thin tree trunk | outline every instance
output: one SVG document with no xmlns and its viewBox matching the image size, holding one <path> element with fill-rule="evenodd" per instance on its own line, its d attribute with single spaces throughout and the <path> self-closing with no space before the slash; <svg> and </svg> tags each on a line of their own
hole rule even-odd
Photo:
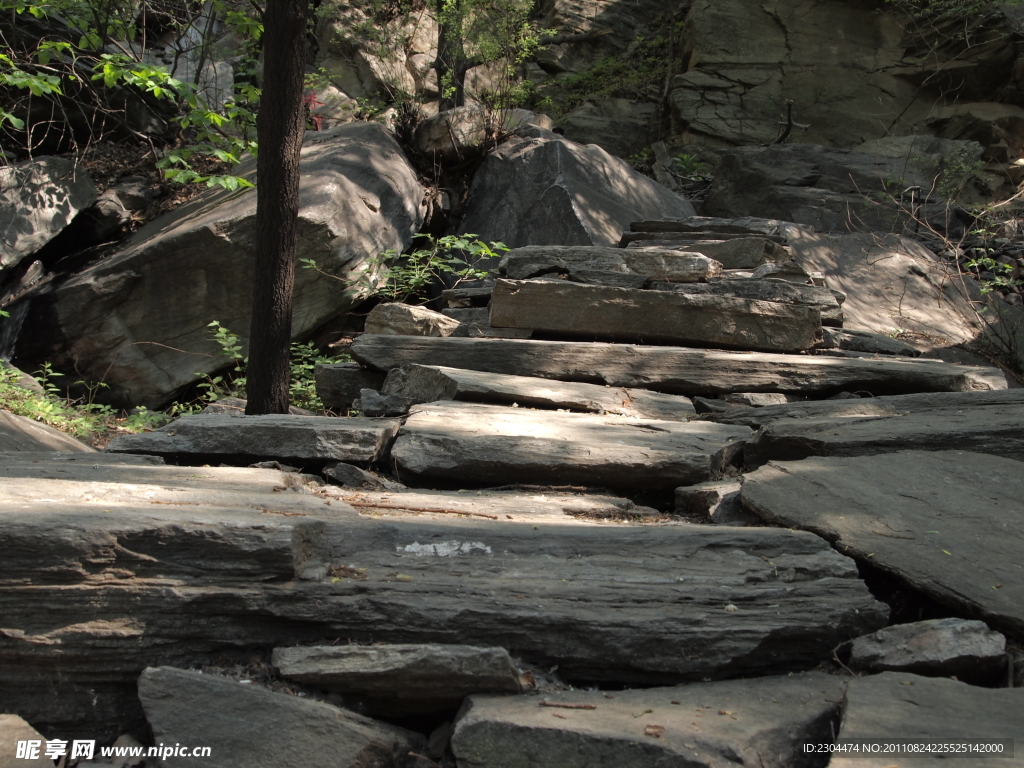
<svg viewBox="0 0 1024 768">
<path fill-rule="evenodd" d="M 440 92 L 439 111 L 446 111 L 465 104 L 464 88 L 465 74 L 463 67 L 464 52 L 462 36 L 462 0 L 456 0 L 446 8 L 446 0 L 437 0 L 436 7 L 438 23 L 438 51 L 435 66 Z M 446 93 L 445 80 L 447 74 L 453 79 L 448 88 L 454 88 L 452 92 Z"/>
<path fill-rule="evenodd" d="M 255 274 L 247 381 L 247 414 L 287 413 L 289 404 L 289 352 L 291 336 L 292 300 L 297 240 L 299 193 L 299 159 L 305 122 L 302 99 L 305 64 L 305 35 L 307 0 L 268 0 L 264 18 L 264 85 L 257 118 L 258 153 Z"/>
</svg>

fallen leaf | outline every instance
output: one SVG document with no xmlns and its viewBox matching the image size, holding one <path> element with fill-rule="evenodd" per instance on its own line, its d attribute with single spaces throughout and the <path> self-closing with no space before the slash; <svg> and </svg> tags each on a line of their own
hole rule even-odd
<svg viewBox="0 0 1024 768">
<path fill-rule="evenodd" d="M 947 550 L 943 549 L 942 552 L 948 555 L 952 556 L 952 553 Z"/>
<path fill-rule="evenodd" d="M 649 714 L 654 712 L 650 708 L 639 713 L 633 715 L 634 718 L 638 718 L 646 714 Z"/>
<path fill-rule="evenodd" d="M 545 707 L 553 707 L 566 709 L 583 710 L 595 710 L 598 706 L 591 704 L 560 702 L 556 702 L 545 700 L 538 702 L 538 706 Z"/>
<path fill-rule="evenodd" d="M 644 735 L 656 738 L 660 738 L 664 734 L 665 728 L 664 726 L 650 724 L 644 727 Z"/>
<path fill-rule="evenodd" d="M 403 582 L 409 582 L 413 581 L 413 577 L 408 575 L 399 574 L 395 577 L 396 581 Z"/>
<path fill-rule="evenodd" d="M 732 711 L 721 709 L 722 710 L 718 710 L 718 714 L 721 715 L 734 715 L 735 713 L 736 712 Z"/>
</svg>

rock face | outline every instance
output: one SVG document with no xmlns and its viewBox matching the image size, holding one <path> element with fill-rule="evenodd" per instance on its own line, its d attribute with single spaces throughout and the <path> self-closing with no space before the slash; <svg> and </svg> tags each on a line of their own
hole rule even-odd
<svg viewBox="0 0 1024 768">
<path fill-rule="evenodd" d="M 390 713 L 414 712 L 457 707 L 466 696 L 476 693 L 518 693 L 520 689 L 518 671 L 505 648 L 483 648 L 460 645 L 399 645 L 333 646 L 278 648 L 273 651 L 272 663 L 283 677 L 323 689 L 352 695 L 371 702 L 370 707 Z"/>
<path fill-rule="evenodd" d="M 211 750 L 201 761 L 216 768 L 232 768 L 243 765 L 259 768 L 307 768 L 312 765 L 346 768 L 402 768 L 408 764 L 408 752 L 423 747 L 421 736 L 324 703 L 262 689 L 256 685 L 242 685 L 233 680 L 167 667 L 145 669 L 139 680 L 139 695 L 157 743 L 201 745 Z M 199 760 L 190 757 L 170 756 L 162 761 L 169 768 L 192 766 Z"/>
<path fill-rule="evenodd" d="M 825 396 L 843 391 L 867 391 L 875 394 L 1006 389 L 1005 377 L 998 369 L 956 365 L 930 360 L 832 358 L 613 344 L 525 340 L 393 337 L 362 335 L 351 345 L 351 355 L 362 364 L 382 372 L 406 364 L 438 365 L 491 372 L 650 389 L 689 396 L 743 392 L 795 392 Z"/>
<path fill-rule="evenodd" d="M 966 682 L 991 682 L 996 674 L 1003 673 L 1006 663 L 1006 639 L 1002 634 L 992 631 L 983 622 L 948 618 L 892 626 L 856 639 L 850 645 L 849 666 L 853 669 L 871 673 L 888 671 L 909 672 L 928 676 L 955 677 Z"/>
<path fill-rule="evenodd" d="M 491 303 L 491 325 L 498 327 L 525 328 L 570 336 L 682 344 L 770 351 L 801 351 L 812 347 L 820 337 L 821 319 L 817 308 L 729 297 L 575 284 L 558 281 L 522 281 L 500 280 L 496 283 Z"/>
<path fill-rule="evenodd" d="M 416 403 L 452 400 L 526 406 L 530 407 L 635 416 L 640 418 L 685 421 L 695 413 L 692 403 L 686 398 L 638 389 L 612 388 L 595 385 L 433 366 L 412 365 L 390 371 L 383 391 L 404 396 Z"/>
<path fill-rule="evenodd" d="M 922 354 L 920 350 L 910 345 L 892 338 L 871 332 L 846 329 L 839 330 L 825 328 L 823 332 L 823 342 L 821 347 L 827 349 L 839 349 L 877 354 L 886 354 L 910 357 L 918 357 Z"/>
<path fill-rule="evenodd" d="M 846 682 L 816 672 L 791 676 L 696 684 L 683 687 L 619 691 L 613 693 L 574 691 L 527 697 L 472 696 L 457 720 L 452 745 L 461 768 L 648 768 L 652 766 L 740 765 L 779 768 L 803 764 L 802 743 L 832 741 L 829 723 L 838 713 Z"/>
<path fill-rule="evenodd" d="M 897 205 L 889 198 L 892 193 L 897 200 L 905 187 L 917 185 L 929 190 L 932 181 L 902 162 L 879 156 L 806 144 L 737 148 L 726 153 L 719 164 L 705 207 L 708 213 L 723 217 L 749 215 L 778 219 L 811 226 L 820 231 L 871 231 L 892 232 L 900 223 Z M 887 188 L 887 179 L 901 179 L 898 190 Z"/>
<path fill-rule="evenodd" d="M 366 319 L 365 332 L 375 334 L 447 337 L 452 335 L 459 325 L 458 321 L 427 308 L 399 303 L 382 303 L 372 309 Z"/>
<path fill-rule="evenodd" d="M 50 451 L 95 452 L 94 448 L 58 430 L 40 422 L 0 410 L 0 452 L 27 452 Z"/>
<path fill-rule="evenodd" d="M 415 147 L 432 159 L 451 163 L 460 161 L 480 152 L 487 139 L 511 132 L 523 125 L 537 125 L 546 129 L 553 128 L 551 118 L 522 109 L 491 110 L 478 103 L 452 109 L 432 116 L 419 123 L 414 134 Z"/>
<path fill-rule="evenodd" d="M 634 170 L 596 145 L 581 146 L 566 139 L 515 139 L 502 145 L 487 158 L 474 178 L 460 231 L 477 235 L 486 242 L 499 241 L 513 248 L 530 245 L 616 245 L 631 221 L 642 218 L 677 218 L 695 215 L 692 206 L 684 199 Z"/>
<path fill-rule="evenodd" d="M 196 371 L 213 372 L 227 364 L 208 334 L 211 320 L 245 335 L 250 323 L 256 191 L 209 193 L 150 223 L 113 255 L 64 280 L 42 285 L 30 293 L 30 309 L 16 354 L 24 360 L 51 360 L 55 365 L 110 384 L 115 395 L 132 404 L 161 407 L 196 377 Z M 346 291 L 347 281 L 359 278 L 367 260 L 390 248 L 402 251 L 423 219 L 422 190 L 395 140 L 377 123 L 359 123 L 311 135 L 302 151 L 298 258 L 311 258 L 340 281 L 306 268 L 297 270 L 292 337 L 299 338 L 351 307 L 364 293 L 359 290 Z"/>
<path fill-rule="evenodd" d="M 500 270 L 510 278 L 518 280 L 553 273 L 579 276 L 579 282 L 587 282 L 584 277 L 591 272 L 611 272 L 644 276 L 651 280 L 686 283 L 704 281 L 720 274 L 722 267 L 719 262 L 698 254 L 681 253 L 673 250 L 647 249 L 640 251 L 605 247 L 543 246 L 528 246 L 511 250 L 501 258 Z"/>
<path fill-rule="evenodd" d="M 0 768 L 52 768 L 54 762 L 45 756 L 46 739 L 19 716 L 11 714 L 0 714 Z M 28 746 L 22 742 L 35 742 L 32 746 L 34 753 L 29 751 Z M 24 753 L 19 752 L 19 746 L 26 748 Z"/>
<path fill-rule="evenodd" d="M 1024 535 L 1024 522 L 1019 513 L 1024 491 L 1024 463 L 1000 457 L 959 451 L 932 452 L 909 451 L 854 458 L 813 458 L 798 462 L 774 462 L 745 477 L 741 495 L 743 506 L 772 523 L 809 529 L 828 539 L 840 550 L 854 557 L 869 558 L 872 564 L 935 599 L 988 622 L 992 627 L 1019 634 L 1024 628 L 1024 576 L 1016 564 Z"/>
<path fill-rule="evenodd" d="M 719 478 L 749 433 L 745 427 L 716 430 L 701 422 L 641 421 L 619 417 L 545 412 L 452 402 L 441 402 L 418 406 L 404 426 L 391 452 L 401 475 L 487 484 L 504 484 L 510 482 L 585 485 L 618 488 L 670 488 Z"/>
<path fill-rule="evenodd" d="M 0 167 L 0 275 L 40 249 L 69 225 L 79 211 L 89 207 L 97 197 L 97 191 L 84 167 L 77 167 L 74 161 L 65 158 L 43 157 L 31 161 Z"/>
<path fill-rule="evenodd" d="M 772 302 L 813 307 L 818 310 L 822 325 L 842 325 L 844 321 L 843 311 L 835 294 L 826 288 L 812 285 L 801 285 L 778 279 L 727 279 L 704 283 L 680 284 L 656 283 L 649 286 L 656 290 L 669 290 L 689 295 L 717 296 L 744 299 L 749 301 Z M 824 338 L 829 338 L 828 331 Z"/>
<path fill-rule="evenodd" d="M 384 419 L 340 419 L 328 417 L 299 417 L 288 415 L 238 416 L 219 414 L 185 416 L 155 431 L 115 438 L 105 450 L 115 453 L 135 453 L 198 459 L 202 457 L 279 457 L 284 460 L 373 462 L 381 457 L 399 428 L 399 421 Z"/>
<path fill-rule="evenodd" d="M 887 672 L 882 674 L 850 680 L 838 736 L 842 741 L 881 740 L 885 741 L 916 740 L 935 742 L 956 742 L 968 739 L 986 742 L 1013 739 L 1018 745 L 1024 736 L 1024 689 L 986 689 L 951 680 L 928 678 L 906 673 Z M 892 755 L 867 756 L 861 754 L 854 757 L 835 754 L 828 768 L 887 768 L 895 763 Z M 896 762 L 926 768 L 945 768 L 952 762 L 944 756 L 922 756 Z M 1024 763 L 1015 751 L 1014 758 L 993 760 L 1016 768 Z M 968 762 L 982 764 L 993 758 L 973 760 L 967 757 Z"/>
</svg>

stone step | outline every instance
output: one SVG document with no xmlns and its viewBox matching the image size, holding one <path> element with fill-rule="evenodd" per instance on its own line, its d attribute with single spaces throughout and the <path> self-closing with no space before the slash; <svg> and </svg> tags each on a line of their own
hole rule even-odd
<svg viewBox="0 0 1024 768">
<path fill-rule="evenodd" d="M 474 371 L 438 366 L 411 365 L 391 370 L 384 385 L 383 392 L 408 398 L 414 403 L 426 403 L 444 400 L 456 400 L 574 411 L 626 415 L 639 418 L 685 421 L 696 413 L 689 398 L 639 389 L 615 388 L 592 384 L 554 381 L 549 379 Z"/>
<path fill-rule="evenodd" d="M 785 227 L 794 225 L 784 221 L 751 217 L 729 218 L 695 216 L 683 219 L 643 220 L 630 223 L 630 230 L 634 232 L 696 232 L 718 234 L 761 235 L 778 237 L 780 241 L 785 239 L 781 236 Z"/>
<path fill-rule="evenodd" d="M 607 271 L 642 276 L 652 280 L 687 283 L 703 281 L 721 274 L 722 264 L 705 256 L 670 250 L 645 249 L 639 251 L 608 247 L 564 246 L 530 246 L 511 250 L 503 256 L 499 266 L 500 271 L 511 279 L 520 280 L 544 274 L 561 273 L 572 276 L 595 271 Z"/>
<path fill-rule="evenodd" d="M 612 416 L 562 413 L 448 401 L 421 405 L 413 410 L 394 445 L 391 454 L 402 482 L 444 480 L 466 484 L 546 483 L 639 489 L 668 489 L 719 478 L 750 433 L 747 428 L 696 422 L 641 420 Z"/>
<path fill-rule="evenodd" d="M 823 397 L 843 391 L 866 391 L 877 395 L 929 392 L 1006 389 L 1006 378 L 998 368 L 964 366 L 929 360 L 892 358 L 851 359 L 616 344 L 527 340 L 400 337 L 364 335 L 357 338 L 350 348 L 351 355 L 364 366 L 381 371 L 408 364 L 436 365 L 489 372 L 648 389 L 687 396 L 724 394 L 735 392 L 779 392 Z M 318 381 L 330 382 L 337 363 L 317 366 Z"/>
<path fill-rule="evenodd" d="M 0 452 L 39 452 L 50 451 L 96 453 L 96 449 L 73 437 L 52 427 L 29 418 L 0 409 Z"/>
<path fill-rule="evenodd" d="M 1024 632 L 1024 571 L 1020 566 L 1020 553 L 1024 544 L 1024 517 L 1021 513 L 1024 496 L 1024 463 L 996 456 L 954 450 L 937 452 L 911 451 L 853 458 L 810 458 L 797 462 L 773 462 L 745 476 L 740 497 L 744 507 L 773 524 L 810 530 L 832 542 L 839 551 L 865 560 L 914 589 L 969 616 L 981 618 L 995 628 L 1019 636 Z"/>
<path fill-rule="evenodd" d="M 313 417 L 281 415 L 240 416 L 221 414 L 184 416 L 153 432 L 120 436 L 111 441 L 105 450 L 114 453 L 137 453 L 170 457 L 267 458 L 285 461 L 339 461 L 365 463 L 380 460 L 401 423 L 393 419 Z"/>
<path fill-rule="evenodd" d="M 900 412 L 891 415 L 808 419 L 780 419 L 761 429 L 747 443 L 744 450 L 744 463 L 749 468 L 758 467 L 771 460 L 789 461 L 814 456 L 862 456 L 917 449 L 928 451 L 963 450 L 1024 460 L 1024 405 L 993 405 L 968 408 L 933 408 L 914 413 Z"/>
<path fill-rule="evenodd" d="M 766 263 L 785 263 L 793 258 L 792 252 L 785 246 L 764 237 L 737 237 L 726 239 L 712 239 L 667 233 L 626 233 L 620 245 L 628 250 L 673 250 L 705 256 L 721 263 L 723 269 L 729 270 L 740 269 L 754 269 Z"/>
<path fill-rule="evenodd" d="M 688 295 L 720 296 L 814 307 L 819 311 L 822 325 L 843 326 L 843 313 L 840 303 L 834 293 L 826 288 L 813 285 L 799 284 L 777 279 L 728 279 L 704 283 L 684 284 L 680 283 L 652 282 L 648 287 L 653 290 L 670 291 Z"/>
<path fill-rule="evenodd" d="M 94 483 L 83 473 L 74 489 L 47 463 L 3 463 L 8 478 L 21 478 L 16 498 L 10 482 L 0 483 L 0 549 L 4 554 L 0 594 L 0 701 L 41 729 L 109 740 L 141 717 L 136 682 L 143 669 L 164 664 L 200 668 L 222 653 L 247 659 L 282 645 L 328 644 L 338 638 L 357 643 L 442 643 L 504 648 L 533 664 L 556 665 L 565 680 L 636 685 L 764 674 L 811 668 L 829 656 L 837 644 L 883 627 L 889 610 L 871 596 L 851 561 L 814 534 L 773 528 L 735 529 L 713 526 L 537 523 L 536 518 L 508 519 L 509 499 L 496 520 L 467 515 L 355 508 L 329 493 L 277 490 L 281 472 L 203 467 L 101 467 Z M 243 475 L 261 474 L 263 492 L 233 493 Z M 135 483 L 118 483 L 118 472 L 131 471 Z M 524 507 L 538 504 L 525 492 Z"/>
<path fill-rule="evenodd" d="M 492 298 L 490 319 L 493 326 L 528 329 L 552 333 L 668 343 L 697 344 L 750 350 L 795 352 L 808 349 L 820 340 L 821 326 L 820 313 L 816 307 L 711 295 L 689 295 L 672 291 L 649 291 L 551 281 L 527 281 L 497 280 Z"/>
</svg>

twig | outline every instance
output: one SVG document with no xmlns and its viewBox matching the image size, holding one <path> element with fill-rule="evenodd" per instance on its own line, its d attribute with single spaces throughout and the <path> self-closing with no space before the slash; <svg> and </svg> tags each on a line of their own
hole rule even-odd
<svg viewBox="0 0 1024 768">
<path fill-rule="evenodd" d="M 380 502 L 367 502 L 349 501 L 342 499 L 346 503 L 355 507 L 376 508 L 424 512 L 473 516 L 496 520 L 500 519 L 499 516 L 453 509 L 409 506 L 397 505 L 392 505 Z"/>
<path fill-rule="evenodd" d="M 543 700 L 538 703 L 538 706 L 578 710 L 595 710 L 598 706 L 591 704 L 569 703 L 555 702 Z"/>
</svg>

